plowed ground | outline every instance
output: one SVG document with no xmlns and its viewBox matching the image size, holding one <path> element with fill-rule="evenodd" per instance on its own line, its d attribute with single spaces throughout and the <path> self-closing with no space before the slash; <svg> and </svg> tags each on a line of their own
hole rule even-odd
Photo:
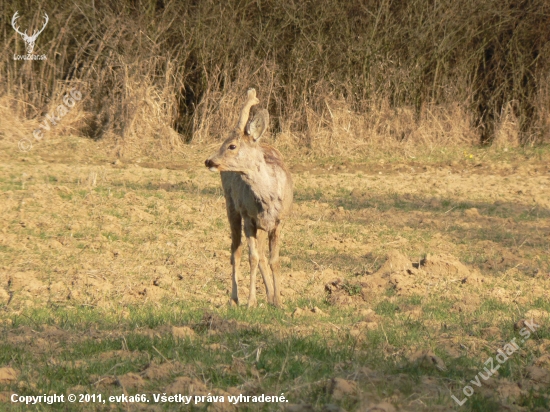
<svg viewBox="0 0 550 412">
<path fill-rule="evenodd" d="M 22 153 L 4 142 L 0 158 L 0 399 L 7 409 L 24 410 L 27 406 L 10 402 L 12 393 L 24 395 L 84 393 L 110 395 L 145 393 L 151 401 L 132 404 L 96 403 L 41 405 L 44 409 L 121 410 L 168 410 L 192 407 L 153 401 L 153 394 L 211 395 L 225 396 L 225 402 L 201 402 L 193 407 L 214 410 L 337 410 L 416 411 L 479 410 L 541 411 L 550 409 L 550 173 L 548 149 L 525 149 L 507 152 L 476 150 L 472 155 L 458 151 L 405 160 L 386 155 L 367 159 L 327 159 L 287 156 L 295 181 L 295 206 L 283 229 L 282 249 L 284 309 L 268 308 L 260 275 L 257 284 L 259 308 L 228 307 L 230 287 L 229 230 L 219 176 L 201 166 L 214 147 L 190 146 L 167 158 L 145 157 L 118 161 L 108 156 L 105 146 L 82 139 L 64 138 Z M 518 347 L 488 379 L 478 378 L 489 360 L 514 339 Z M 227 403 L 228 395 L 279 395 L 283 392 L 288 403 Z M 249 288 L 247 254 L 242 257 L 241 302 L 246 302 Z M 467 401 L 460 408 L 451 396 Z"/>
</svg>

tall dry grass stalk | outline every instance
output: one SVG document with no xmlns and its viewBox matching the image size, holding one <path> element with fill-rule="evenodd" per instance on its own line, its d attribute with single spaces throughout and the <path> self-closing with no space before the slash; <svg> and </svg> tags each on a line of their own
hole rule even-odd
<svg viewBox="0 0 550 412">
<path fill-rule="evenodd" d="M 272 115 L 274 136 L 283 144 L 343 154 L 380 144 L 400 145 L 478 143 L 516 144 L 549 142 L 548 119 L 549 107 L 548 76 L 550 65 L 550 4 L 545 0 L 430 1 L 346 0 L 244 2 L 239 0 L 226 1 L 126 0 L 118 2 L 76 0 L 62 7 L 52 0 L 44 0 L 34 7 L 21 0 L 0 6 L 3 25 L 1 30 L 0 93 L 3 113 L 22 127 L 10 126 L 3 116 L 0 127 L 5 136 L 19 136 L 23 129 L 35 127 L 58 103 L 60 92 L 70 82 L 86 88 L 85 98 L 52 133 L 79 133 L 95 139 L 108 139 L 120 155 L 136 150 L 171 150 L 186 142 L 213 142 L 231 126 L 244 89 L 254 86 Z M 42 11 L 49 13 L 50 22 L 37 41 L 35 52 L 49 57 L 44 61 L 13 61 L 12 54 L 24 54 L 24 44 L 9 24 L 16 9 L 21 14 L 20 26 L 31 30 L 41 24 Z"/>
</svg>

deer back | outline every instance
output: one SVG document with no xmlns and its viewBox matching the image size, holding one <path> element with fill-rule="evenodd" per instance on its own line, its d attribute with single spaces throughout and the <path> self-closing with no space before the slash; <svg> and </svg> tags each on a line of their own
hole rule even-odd
<svg viewBox="0 0 550 412">
<path fill-rule="evenodd" d="M 237 126 L 215 154 L 206 160 L 205 164 L 213 171 L 220 171 L 228 209 L 236 211 L 244 217 L 248 216 L 256 221 L 258 227 L 270 231 L 289 212 L 292 202 L 292 179 L 290 173 L 284 163 L 283 157 L 279 151 L 270 145 L 260 143 L 260 139 L 268 128 L 269 122 L 269 116 L 267 110 L 257 107 L 258 100 L 254 89 L 250 89 L 247 94 L 247 100 L 242 110 Z"/>
</svg>

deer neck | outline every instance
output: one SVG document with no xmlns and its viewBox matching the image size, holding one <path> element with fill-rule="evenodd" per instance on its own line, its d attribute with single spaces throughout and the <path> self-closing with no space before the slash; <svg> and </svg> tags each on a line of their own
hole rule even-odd
<svg viewBox="0 0 550 412">
<path fill-rule="evenodd" d="M 272 166 L 267 164 L 262 155 L 254 158 L 251 162 L 246 171 L 247 172 L 242 173 L 242 178 L 250 187 L 257 198 L 265 204 L 269 204 L 275 196 L 273 195 L 277 192 L 276 179 L 274 179 L 274 172 Z"/>
</svg>

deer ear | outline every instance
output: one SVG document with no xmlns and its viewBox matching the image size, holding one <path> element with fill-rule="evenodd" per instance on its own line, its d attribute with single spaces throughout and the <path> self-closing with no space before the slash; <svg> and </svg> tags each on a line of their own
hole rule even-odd
<svg viewBox="0 0 550 412">
<path fill-rule="evenodd" d="M 245 127 L 245 134 L 251 136 L 255 142 L 260 139 L 268 128 L 269 124 L 269 115 L 267 109 L 261 109 L 256 106 L 253 106 L 250 111 L 250 115 Z"/>
</svg>

